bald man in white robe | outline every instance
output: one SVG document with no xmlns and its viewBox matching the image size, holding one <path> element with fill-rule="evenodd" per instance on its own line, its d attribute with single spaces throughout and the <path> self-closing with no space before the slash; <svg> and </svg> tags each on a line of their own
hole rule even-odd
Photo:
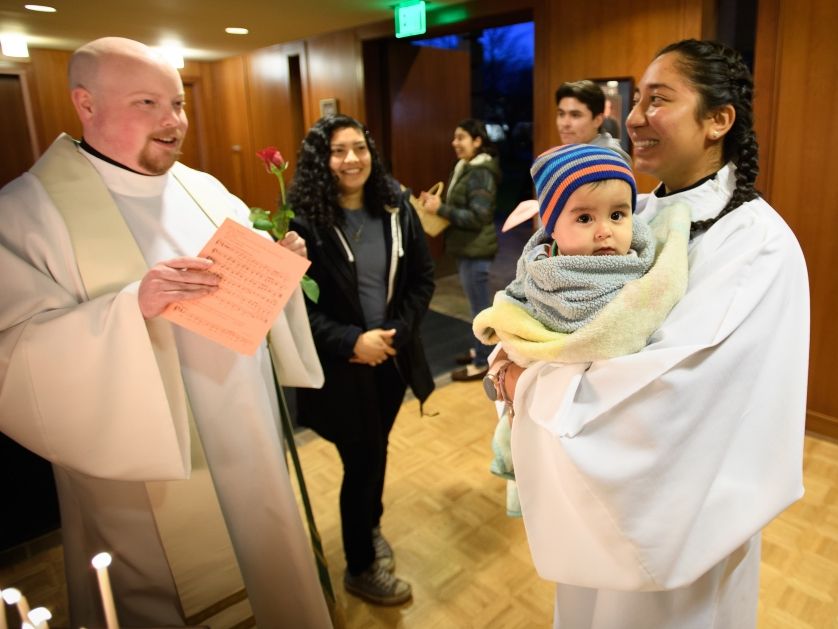
<svg viewBox="0 0 838 629">
<path fill-rule="evenodd" d="M 330 620 L 284 462 L 269 350 L 273 353 L 282 383 L 294 386 L 321 386 L 322 377 L 300 292 L 296 291 L 256 356 L 242 356 L 159 317 L 168 304 L 213 293 L 218 283 L 209 260 L 194 257 L 227 216 L 247 225 L 248 208 L 213 178 L 176 162 L 187 126 L 180 75 L 140 42 L 106 37 L 81 47 L 70 63 L 71 98 L 84 128 L 82 142 L 61 135 L 34 167 L 0 192 L 0 430 L 53 463 L 59 492 L 72 626 L 102 626 L 102 613 L 90 558 L 103 549 L 115 555 L 110 571 L 121 627 L 232 626 L 253 615 L 259 627 L 331 627 Z M 305 242 L 291 232 L 279 245 L 305 256 Z"/>
</svg>

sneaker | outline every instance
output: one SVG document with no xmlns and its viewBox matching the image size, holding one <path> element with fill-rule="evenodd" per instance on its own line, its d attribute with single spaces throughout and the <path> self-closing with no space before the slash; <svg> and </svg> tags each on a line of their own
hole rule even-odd
<svg viewBox="0 0 838 629">
<path fill-rule="evenodd" d="M 392 574 L 395 570 L 395 563 L 394 558 L 390 557 L 378 557 L 373 561 L 373 566 L 377 569 L 382 569 Z"/>
<path fill-rule="evenodd" d="M 392 605 L 399 605 L 409 600 L 412 596 L 412 590 L 410 584 L 396 577 L 387 570 L 378 568 L 374 562 L 370 568 L 358 575 L 352 575 L 347 571 L 344 576 L 344 586 L 347 592 L 362 599 L 374 604 L 387 606 Z"/>
<path fill-rule="evenodd" d="M 380 525 L 372 528 L 372 540 L 375 552 L 375 560 L 374 564 L 392 573 L 395 571 L 395 565 L 394 552 L 391 546 L 381 533 Z"/>
</svg>

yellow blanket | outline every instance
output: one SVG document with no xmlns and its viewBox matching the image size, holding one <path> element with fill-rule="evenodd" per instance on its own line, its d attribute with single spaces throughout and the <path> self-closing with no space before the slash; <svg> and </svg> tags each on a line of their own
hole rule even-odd
<svg viewBox="0 0 838 629">
<path fill-rule="evenodd" d="M 687 283 L 687 249 L 689 240 L 690 210 L 688 206 L 678 203 L 664 209 L 656 215 L 650 224 L 656 243 L 655 260 L 650 270 L 641 278 L 628 282 L 614 299 L 603 308 L 590 323 L 571 333 L 554 332 L 528 314 L 518 302 L 500 290 L 495 296 L 493 305 L 477 315 L 473 322 L 473 332 L 485 344 L 501 343 L 511 359 L 523 366 L 535 361 L 586 362 L 611 358 L 636 352 L 643 348 L 649 338 L 684 294 Z"/>
</svg>

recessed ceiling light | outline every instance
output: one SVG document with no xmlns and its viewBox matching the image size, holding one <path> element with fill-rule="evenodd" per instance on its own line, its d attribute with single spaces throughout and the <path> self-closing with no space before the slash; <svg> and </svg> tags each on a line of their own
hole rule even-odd
<svg viewBox="0 0 838 629">
<path fill-rule="evenodd" d="M 21 34 L 11 33 L 0 34 L 0 49 L 3 55 L 10 57 L 25 58 L 29 57 L 27 39 L 25 35 Z"/>
<path fill-rule="evenodd" d="M 43 5 L 28 4 L 23 7 L 28 10 L 39 12 L 52 13 L 56 12 L 56 9 L 54 7 Z"/>
<path fill-rule="evenodd" d="M 154 48 L 160 53 L 162 57 L 174 67 L 178 69 L 184 69 L 184 60 L 183 49 L 178 43 L 167 43 Z"/>
<path fill-rule="evenodd" d="M 249 31 L 247 28 L 237 27 L 229 27 L 225 28 L 225 32 L 229 34 L 240 35 L 245 35 L 249 33 Z"/>
</svg>

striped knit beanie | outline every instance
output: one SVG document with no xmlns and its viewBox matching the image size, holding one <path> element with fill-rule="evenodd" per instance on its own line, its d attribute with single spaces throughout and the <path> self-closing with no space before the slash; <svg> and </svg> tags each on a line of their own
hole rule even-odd
<svg viewBox="0 0 838 629">
<path fill-rule="evenodd" d="M 552 148 L 538 156 L 531 167 L 531 174 L 536 190 L 542 224 L 548 234 L 552 234 L 558 217 L 572 193 L 584 184 L 611 179 L 619 179 L 628 183 L 632 191 L 632 213 L 636 207 L 636 184 L 631 169 L 617 153 L 611 150 L 587 144 L 571 144 Z"/>
</svg>

